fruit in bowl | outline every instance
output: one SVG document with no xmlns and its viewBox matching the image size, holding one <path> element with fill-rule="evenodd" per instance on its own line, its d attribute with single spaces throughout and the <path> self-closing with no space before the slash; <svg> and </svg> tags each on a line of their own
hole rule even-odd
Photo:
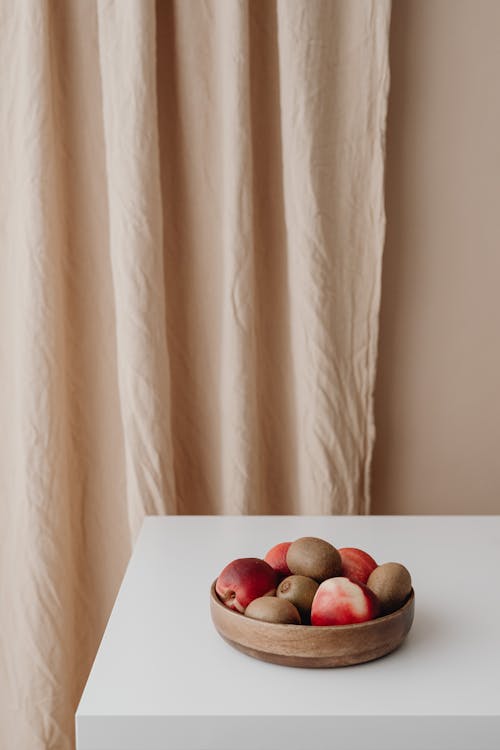
<svg viewBox="0 0 500 750">
<path fill-rule="evenodd" d="M 265 555 L 264 560 L 279 574 L 283 576 L 289 576 L 291 572 L 288 567 L 286 560 L 286 556 L 289 548 L 291 546 L 291 542 L 283 542 L 275 545 Z"/>
<path fill-rule="evenodd" d="M 291 602 L 298 610 L 300 614 L 302 623 L 306 624 L 310 622 L 310 616 L 312 603 L 319 585 L 316 581 L 311 578 L 300 575 L 291 575 L 284 579 L 279 585 L 276 591 L 276 596 L 281 599 Z"/>
<path fill-rule="evenodd" d="M 248 606 L 245 612 L 245 616 L 258 620 L 270 623 L 283 624 L 301 624 L 301 618 L 298 610 L 292 603 L 284 599 L 269 596 L 265 596 L 253 600 Z"/>
<path fill-rule="evenodd" d="M 388 562 L 381 565 L 374 569 L 370 575 L 367 582 L 368 587 L 376 594 L 381 604 L 381 607 L 385 615 L 400 608 L 411 592 L 412 586 L 411 576 L 408 570 L 401 564 L 392 562 Z"/>
<path fill-rule="evenodd" d="M 380 565 L 364 550 L 353 547 L 335 547 L 328 541 L 313 537 L 303 537 L 291 542 L 280 542 L 269 549 L 264 558 L 238 558 L 227 565 L 212 585 L 210 603 L 212 619 L 219 634 L 233 647 L 255 658 L 293 667 L 322 668 L 346 666 L 373 660 L 392 652 L 402 643 L 411 628 L 414 612 L 414 597 L 409 571 L 399 563 L 384 563 Z"/>
<path fill-rule="evenodd" d="M 379 615 L 381 608 L 378 598 L 367 586 L 359 582 L 352 581 L 348 578 L 340 576 L 326 580 L 320 585 L 312 602 L 311 615 L 311 625 L 316 626 L 326 626 L 351 624 L 365 622 L 375 618 Z"/>
<path fill-rule="evenodd" d="M 277 583 L 277 572 L 263 560 L 258 558 L 240 558 L 234 560 L 225 567 L 217 579 L 216 592 L 222 602 L 229 608 L 242 613 L 255 598 L 274 595 Z"/>
<path fill-rule="evenodd" d="M 366 552 L 358 548 L 347 547 L 339 549 L 342 567 L 341 576 L 366 584 L 370 575 L 377 566 L 376 561 Z"/>
<path fill-rule="evenodd" d="M 353 547 L 336 548 L 328 541 L 314 537 L 302 537 L 292 542 L 279 542 L 266 553 L 265 558 L 238 558 L 229 563 L 218 576 L 215 587 L 218 598 L 226 607 L 248 617 L 272 623 L 309 625 L 318 627 L 355 624 L 369 621 L 396 611 L 406 602 L 412 590 L 411 575 L 402 564 L 391 562 L 378 565 L 374 558 L 362 549 Z"/>
<path fill-rule="evenodd" d="M 341 569 L 341 560 L 340 555 L 337 549 L 327 541 L 313 537 L 303 537 L 294 541 L 289 547 L 286 558 L 288 567 L 293 574 L 302 575 L 313 579 L 319 582 L 323 581 L 335 576 L 340 575 Z"/>
</svg>

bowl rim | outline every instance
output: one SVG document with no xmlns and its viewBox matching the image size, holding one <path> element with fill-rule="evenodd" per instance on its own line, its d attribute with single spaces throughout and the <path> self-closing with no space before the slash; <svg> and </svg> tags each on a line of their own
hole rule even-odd
<svg viewBox="0 0 500 750">
<path fill-rule="evenodd" d="M 407 609 L 413 604 L 415 597 L 414 587 L 401 607 L 389 614 L 359 623 L 340 625 L 317 626 L 302 624 L 272 623 L 247 617 L 242 613 L 230 609 L 223 604 L 216 593 L 217 577 L 211 585 L 210 592 L 211 601 L 223 611 L 228 617 L 243 618 L 248 623 L 256 624 L 258 626 L 274 627 L 291 629 L 295 632 L 303 630 L 309 633 L 315 631 L 324 633 L 330 631 L 337 632 L 348 629 L 365 629 L 379 623 L 385 623 L 400 616 Z"/>
</svg>

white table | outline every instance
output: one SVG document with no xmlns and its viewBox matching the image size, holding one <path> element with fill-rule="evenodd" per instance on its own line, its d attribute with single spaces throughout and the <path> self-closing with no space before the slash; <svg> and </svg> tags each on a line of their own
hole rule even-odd
<svg viewBox="0 0 500 750">
<path fill-rule="evenodd" d="M 76 714 L 77 750 L 345 750 L 498 750 L 500 746 L 500 517 L 160 517 L 146 518 Z M 342 669 L 316 670 L 288 668 L 257 661 L 231 648 L 217 635 L 209 616 L 209 586 L 225 564 L 236 557 L 261 556 L 274 544 L 304 535 L 322 536 L 338 546 L 360 546 L 380 561 L 402 561 L 412 572 L 416 597 L 415 622 L 401 649 L 378 661 Z"/>
</svg>

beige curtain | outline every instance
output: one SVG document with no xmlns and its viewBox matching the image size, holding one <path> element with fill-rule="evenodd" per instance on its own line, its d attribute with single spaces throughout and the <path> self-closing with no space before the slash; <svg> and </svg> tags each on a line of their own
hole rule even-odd
<svg viewBox="0 0 500 750">
<path fill-rule="evenodd" d="M 0 307 L 0 747 L 27 750 L 73 748 L 73 714 L 141 520 L 146 513 L 364 513 L 369 511 L 369 471 L 374 432 L 372 410 L 384 224 L 383 193 L 384 136 L 388 77 L 388 0 L 113 0 L 0 0 Z"/>
</svg>

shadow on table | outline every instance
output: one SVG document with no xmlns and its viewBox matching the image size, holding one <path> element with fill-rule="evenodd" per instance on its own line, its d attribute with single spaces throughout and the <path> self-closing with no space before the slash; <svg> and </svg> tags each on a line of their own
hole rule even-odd
<svg viewBox="0 0 500 750">
<path fill-rule="evenodd" d="M 427 610 L 419 608 L 418 613 L 416 610 L 414 621 L 411 629 L 406 638 L 395 652 L 391 652 L 373 661 L 364 663 L 363 667 L 376 668 L 376 665 L 391 659 L 392 654 L 401 654 L 408 651 L 408 655 L 417 655 L 424 650 L 435 649 L 437 644 L 441 641 L 449 639 L 449 628 L 443 620 L 434 610 Z"/>
<path fill-rule="evenodd" d="M 401 652 L 409 650 L 418 651 L 422 648 L 428 650 L 430 646 L 435 647 L 438 641 L 449 638 L 449 629 L 444 622 L 434 610 L 418 609 L 415 613 L 415 617 L 412 627 L 405 640 L 397 650 Z"/>
</svg>

